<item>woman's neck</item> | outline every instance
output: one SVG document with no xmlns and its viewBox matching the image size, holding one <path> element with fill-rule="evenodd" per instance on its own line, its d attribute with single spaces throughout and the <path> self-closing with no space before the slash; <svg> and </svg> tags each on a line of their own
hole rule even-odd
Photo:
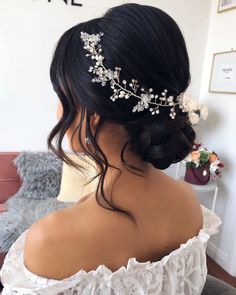
<svg viewBox="0 0 236 295">
<path fill-rule="evenodd" d="M 118 205 L 133 206 L 133 202 L 136 202 L 135 198 L 147 189 L 149 180 L 149 175 L 156 169 L 149 163 L 143 161 L 135 154 L 130 152 L 126 152 L 125 156 L 125 160 L 128 165 L 124 164 L 121 159 L 119 153 L 114 153 L 107 157 L 109 164 L 117 168 L 109 167 L 106 172 L 103 186 L 106 198 L 111 201 Z M 138 170 L 129 167 L 136 167 Z"/>
</svg>

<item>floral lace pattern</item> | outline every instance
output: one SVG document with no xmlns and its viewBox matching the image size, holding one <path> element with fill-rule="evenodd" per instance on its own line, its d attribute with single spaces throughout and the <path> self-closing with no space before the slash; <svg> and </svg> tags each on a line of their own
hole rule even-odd
<svg viewBox="0 0 236 295">
<path fill-rule="evenodd" d="M 159 294 L 164 295 L 196 295 L 201 294 L 207 276 L 206 255 L 205 251 L 207 243 L 211 235 L 218 232 L 218 226 L 222 224 L 220 218 L 213 212 L 201 205 L 203 212 L 203 226 L 198 235 L 190 239 L 175 250 L 171 252 L 160 260 L 155 262 L 138 262 L 135 257 L 129 259 L 126 268 L 124 265 L 114 272 L 104 265 L 100 265 L 94 270 L 88 272 L 81 270 L 69 277 L 62 280 L 58 280 L 41 277 L 29 271 L 23 263 L 23 252 L 25 239 L 28 229 L 24 231 L 11 247 L 5 258 L 4 263 L 0 272 L 0 277 L 4 288 L 1 295 L 10 295 L 14 294 L 23 295 L 148 295 L 155 295 Z"/>
</svg>

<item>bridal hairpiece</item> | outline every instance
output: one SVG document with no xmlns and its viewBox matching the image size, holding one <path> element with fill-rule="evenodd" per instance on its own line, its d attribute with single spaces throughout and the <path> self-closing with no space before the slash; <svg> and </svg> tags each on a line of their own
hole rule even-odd
<svg viewBox="0 0 236 295">
<path fill-rule="evenodd" d="M 176 115 L 175 108 L 177 104 L 182 111 L 183 112 L 188 112 L 189 116 L 190 122 L 193 125 L 197 124 L 200 118 L 206 119 L 208 113 L 207 109 L 196 102 L 197 101 L 186 99 L 185 93 L 181 93 L 175 97 L 172 95 L 167 95 L 168 90 L 165 88 L 161 94 L 154 94 L 152 88 L 149 88 L 147 92 L 144 87 L 140 87 L 136 79 L 132 79 L 130 83 L 125 80 L 120 81 L 120 75 L 121 67 L 116 66 L 114 71 L 105 67 L 103 63 L 104 57 L 101 53 L 102 49 L 100 42 L 103 35 L 103 31 L 97 34 L 89 34 L 82 31 L 81 34 L 81 38 L 84 43 L 84 47 L 88 52 L 86 56 L 96 60 L 95 66 L 90 66 L 88 71 L 91 72 L 97 76 L 92 79 L 92 82 L 102 83 L 100 84 L 104 87 L 109 80 L 110 86 L 114 93 L 109 97 L 113 102 L 120 98 L 128 99 L 133 96 L 139 99 L 138 103 L 132 109 L 133 112 L 141 112 L 148 108 L 152 115 L 158 114 L 160 111 L 160 107 L 170 107 L 170 116 L 173 120 Z M 138 93 L 139 88 L 140 88 L 140 96 Z M 200 111 L 197 115 L 196 111 Z M 178 100 L 175 103 L 174 99 Z"/>
</svg>

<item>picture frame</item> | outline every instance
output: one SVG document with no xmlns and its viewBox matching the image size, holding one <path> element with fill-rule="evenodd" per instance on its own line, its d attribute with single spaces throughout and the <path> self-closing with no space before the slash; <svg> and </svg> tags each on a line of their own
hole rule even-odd
<svg viewBox="0 0 236 295">
<path fill-rule="evenodd" d="M 212 93 L 217 93 L 236 94 L 236 50 L 230 50 L 232 51 L 228 51 L 215 53 L 213 55 L 211 70 L 209 85 L 209 87 L 208 91 Z"/>
<path fill-rule="evenodd" d="M 219 13 L 224 12 L 229 10 L 234 9 L 236 8 L 236 0 L 217 0 L 219 1 L 218 4 L 218 8 L 217 12 Z"/>
</svg>

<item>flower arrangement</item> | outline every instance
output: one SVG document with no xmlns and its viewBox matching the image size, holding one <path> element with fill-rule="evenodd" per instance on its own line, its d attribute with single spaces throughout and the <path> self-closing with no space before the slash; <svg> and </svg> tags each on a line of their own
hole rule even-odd
<svg viewBox="0 0 236 295">
<path fill-rule="evenodd" d="M 189 119 L 192 126 L 196 125 L 199 123 L 200 119 L 206 120 L 208 116 L 208 108 L 202 104 L 201 104 L 196 100 L 191 99 L 191 94 L 186 92 L 183 98 L 182 99 L 183 109 L 184 107 L 187 111 L 189 115 Z"/>
<path fill-rule="evenodd" d="M 185 164 L 186 168 L 196 168 L 204 166 L 209 165 L 210 175 L 211 173 L 212 178 L 216 178 L 217 176 L 221 177 L 221 173 L 220 169 L 224 167 L 224 165 L 219 159 L 218 155 L 213 151 L 211 151 L 206 148 L 201 144 L 195 144 L 193 148 L 193 151 L 182 161 L 184 165 Z"/>
</svg>

